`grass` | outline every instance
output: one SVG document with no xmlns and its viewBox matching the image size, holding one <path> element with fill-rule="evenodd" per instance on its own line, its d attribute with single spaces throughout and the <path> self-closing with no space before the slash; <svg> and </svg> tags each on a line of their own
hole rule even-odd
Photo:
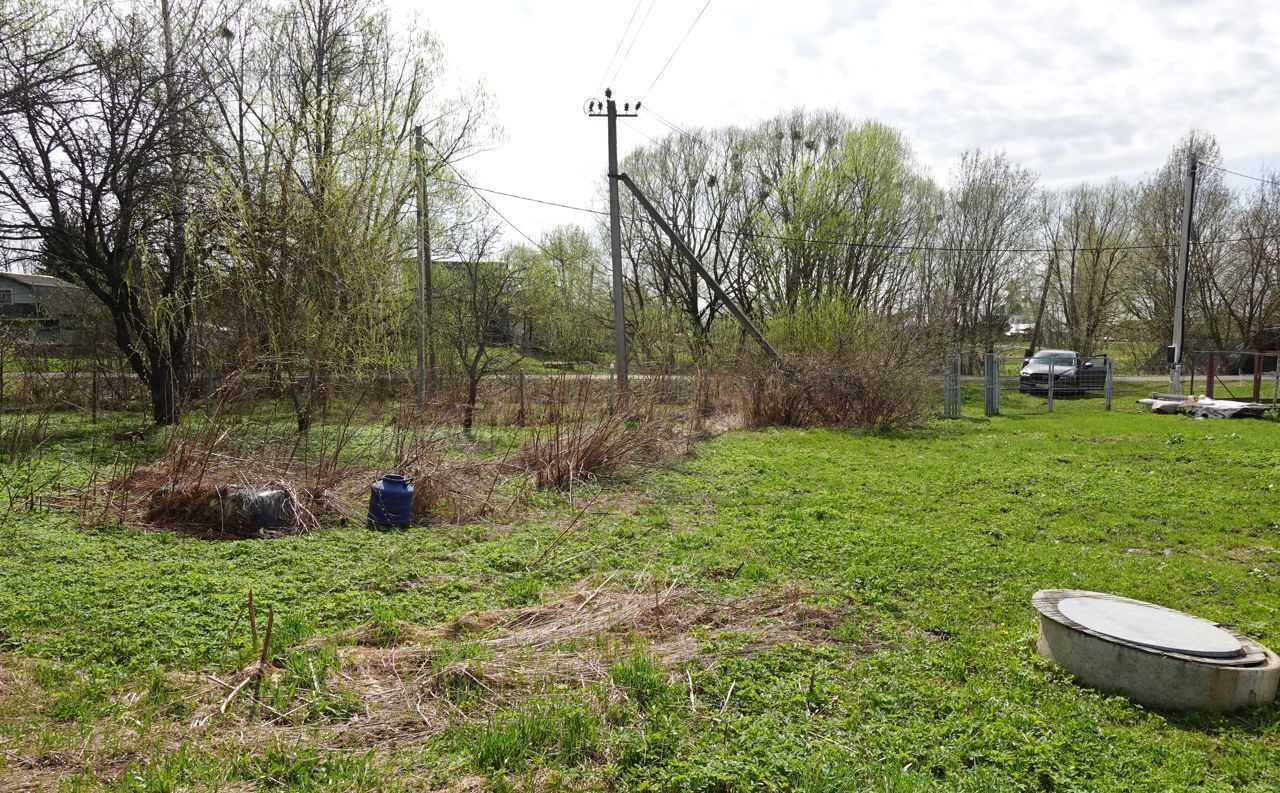
<svg viewBox="0 0 1280 793">
<path fill-rule="evenodd" d="M 344 526 L 270 541 L 215 542 L 118 526 L 86 526 L 53 503 L 11 515 L 0 536 L 0 779 L 73 790 L 281 789 L 292 790 L 413 790 L 465 784 L 488 788 L 706 790 L 1273 790 L 1280 786 L 1280 708 L 1220 716 L 1161 713 L 1081 687 L 1036 655 L 1032 592 L 1049 586 L 1097 589 L 1154 601 L 1219 620 L 1274 647 L 1280 645 L 1279 426 L 1271 421 L 1200 421 L 1141 413 L 1126 392 L 1106 414 L 1095 400 L 1060 400 L 1053 415 L 1013 394 L 1002 417 L 987 419 L 967 406 L 965 419 L 889 435 L 817 430 L 733 432 L 700 446 L 695 456 L 673 468 L 565 494 L 539 493 L 527 516 L 509 525 L 418 527 L 390 534 Z M 830 618 L 804 636 L 761 646 L 739 628 L 672 628 L 699 648 L 694 660 L 671 664 L 638 638 L 601 636 L 599 673 L 529 677 L 517 684 L 481 674 L 492 651 L 479 633 L 434 641 L 426 636 L 474 611 L 536 607 L 578 587 L 619 586 L 622 581 L 658 595 L 672 586 L 709 605 L 792 589 Z M 235 701 L 225 714 L 196 693 L 250 665 L 255 653 L 241 614 L 248 590 L 277 613 L 272 675 L 262 682 L 261 701 L 288 718 Z M 367 680 L 427 681 L 454 675 L 373 735 L 354 730 L 375 697 Z M 23 470 L 53 470 L 64 460 L 106 459 L 129 450 L 67 425 Z M 351 660 L 397 658 L 381 678 Z M 420 667 L 408 660 L 419 643 L 436 649 Z"/>
</svg>

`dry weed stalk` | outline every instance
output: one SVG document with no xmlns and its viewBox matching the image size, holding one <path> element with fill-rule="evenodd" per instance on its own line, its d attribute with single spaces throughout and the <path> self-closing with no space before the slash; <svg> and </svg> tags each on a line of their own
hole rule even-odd
<svg viewBox="0 0 1280 793">
<path fill-rule="evenodd" d="M 531 472 L 538 488 L 569 489 L 574 482 L 594 480 L 612 475 L 627 465 L 655 459 L 670 445 L 672 432 L 667 426 L 648 417 L 633 418 L 633 413 L 618 412 L 606 416 L 597 423 L 579 423 L 555 426 L 547 435 L 535 435 L 511 460 L 512 464 Z"/>
</svg>

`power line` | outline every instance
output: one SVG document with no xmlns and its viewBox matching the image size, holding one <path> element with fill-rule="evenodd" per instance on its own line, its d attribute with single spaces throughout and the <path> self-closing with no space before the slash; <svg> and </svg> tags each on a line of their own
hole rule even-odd
<svg viewBox="0 0 1280 793">
<path fill-rule="evenodd" d="M 457 177 L 461 184 L 471 189 L 484 203 L 492 211 L 508 226 L 548 257 L 553 260 L 564 264 L 563 260 L 548 250 L 512 222 L 483 194 L 482 190 L 469 182 L 453 165 L 442 158 L 442 162 L 445 162 Z M 440 154 L 439 150 L 428 140 L 427 143 Z M 458 184 L 452 180 L 440 179 L 448 182 Z"/>
<path fill-rule="evenodd" d="M 644 106 L 645 110 L 649 111 L 658 121 L 674 133 L 684 137 L 702 147 L 708 151 L 711 151 L 709 145 L 703 140 L 687 132 L 677 124 L 671 121 L 652 108 L 651 104 L 646 103 Z"/>
<path fill-rule="evenodd" d="M 643 0 L 637 0 L 635 7 L 609 61 L 604 70 L 599 81 L 600 86 L 597 90 L 598 93 L 603 87 L 610 68 L 612 67 L 631 28 Z"/>
<path fill-rule="evenodd" d="M 701 231 L 709 231 L 740 238 L 757 239 L 814 245 L 840 246 L 853 248 L 893 250 L 901 252 L 968 253 L 1048 253 L 1059 252 L 1061 248 L 1007 248 L 987 247 L 973 248 L 938 246 L 929 246 L 797 238 L 753 232 L 727 230 L 695 225 L 685 227 Z M 482 187 L 463 182 L 461 184 L 479 193 L 486 193 L 593 215 L 608 216 L 608 211 L 599 210 Z M 1155 250 L 1175 247 L 1177 243 L 1107 246 L 1086 249 L 1092 251 Z M 1198 245 L 1210 245 L 1276 239 L 1280 239 L 1280 235 L 1260 235 L 1254 236 L 1202 241 Z M 644 221 L 642 216 L 630 215 L 625 218 L 634 221 Z"/>
<path fill-rule="evenodd" d="M 676 47 L 668 57 L 650 85 L 643 93 L 646 95 L 650 92 L 665 72 L 667 68 L 676 55 L 680 50 L 694 28 L 703 15 L 712 0 L 706 0 L 703 6 L 688 28 Z"/>
<path fill-rule="evenodd" d="M 615 82 L 623 67 L 628 59 L 648 20 L 656 3 L 656 0 L 651 0 L 650 4 L 628 47 L 609 82 Z"/>
<path fill-rule="evenodd" d="M 1280 186 L 1280 181 L 1277 181 L 1232 170 L 1200 160 L 1196 160 L 1199 165 L 1230 174 L 1274 186 Z"/>
<path fill-rule="evenodd" d="M 661 144 L 638 127 L 632 124 L 624 118 L 619 120 L 621 120 L 623 124 L 638 134 L 650 141 L 654 146 L 660 146 Z"/>
</svg>

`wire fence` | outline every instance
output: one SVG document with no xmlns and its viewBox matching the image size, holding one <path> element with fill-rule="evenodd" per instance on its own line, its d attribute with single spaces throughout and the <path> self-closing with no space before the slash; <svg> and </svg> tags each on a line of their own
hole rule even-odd
<svg viewBox="0 0 1280 793">
<path fill-rule="evenodd" d="M 1111 411 L 1116 400 L 1116 382 L 1112 360 L 1105 356 L 1083 359 L 1073 356 L 1052 356 L 1041 358 L 1026 358 L 989 352 L 981 355 L 977 366 L 969 365 L 969 372 L 965 374 L 965 363 L 974 357 L 959 353 L 946 356 L 942 366 L 943 417 L 953 419 L 969 416 L 1030 415 L 1063 412 Z"/>
</svg>

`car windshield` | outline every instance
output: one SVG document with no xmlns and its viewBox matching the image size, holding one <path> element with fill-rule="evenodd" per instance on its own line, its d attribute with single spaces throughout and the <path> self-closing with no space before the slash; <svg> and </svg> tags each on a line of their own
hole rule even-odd
<svg viewBox="0 0 1280 793">
<path fill-rule="evenodd" d="M 1075 361 L 1074 356 L 1067 353 L 1055 352 L 1039 352 L 1032 359 L 1032 363 L 1043 365 L 1068 366 L 1074 365 Z"/>
</svg>

